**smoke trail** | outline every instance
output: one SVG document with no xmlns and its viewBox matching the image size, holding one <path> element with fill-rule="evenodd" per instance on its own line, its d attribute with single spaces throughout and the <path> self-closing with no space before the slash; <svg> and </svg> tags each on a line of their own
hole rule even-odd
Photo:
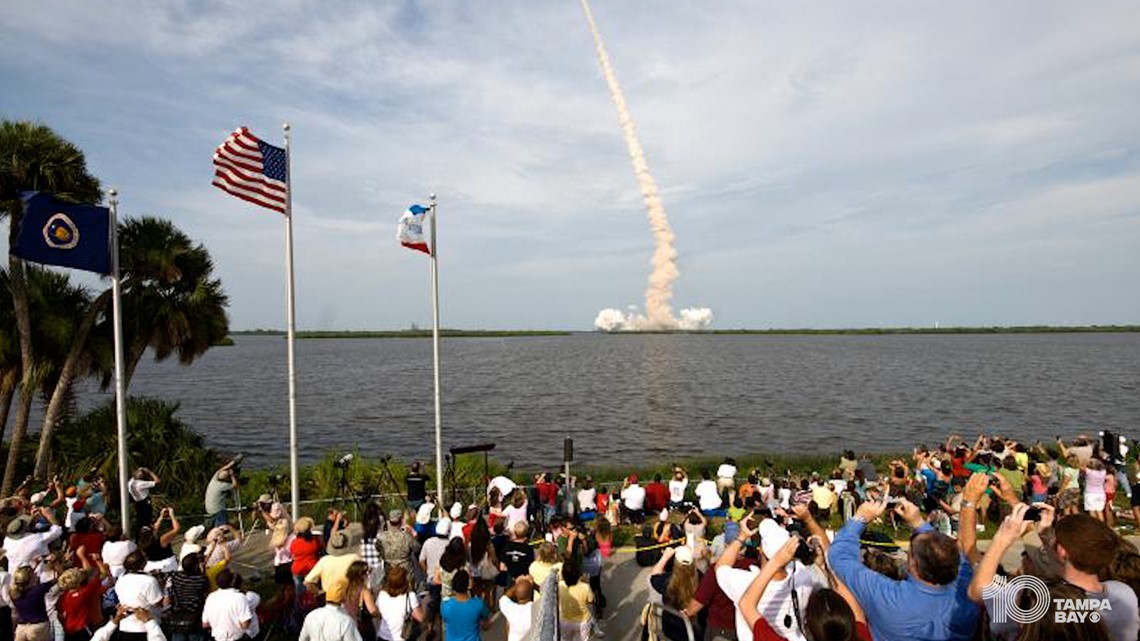
<svg viewBox="0 0 1140 641">
<path fill-rule="evenodd" d="M 672 286 L 679 274 L 675 262 L 677 253 L 673 246 L 674 236 L 658 191 L 656 182 L 650 173 L 641 144 L 637 136 L 635 126 L 602 41 L 587 0 L 580 1 L 594 40 L 597 56 L 617 111 L 620 124 L 635 174 L 642 192 L 655 245 L 652 261 L 653 270 L 650 276 L 646 292 L 646 316 L 643 323 L 637 323 L 640 329 L 674 329 L 678 327 L 678 321 L 673 315 L 670 303 L 672 296 Z M 637 315 L 630 313 L 631 319 Z"/>
</svg>

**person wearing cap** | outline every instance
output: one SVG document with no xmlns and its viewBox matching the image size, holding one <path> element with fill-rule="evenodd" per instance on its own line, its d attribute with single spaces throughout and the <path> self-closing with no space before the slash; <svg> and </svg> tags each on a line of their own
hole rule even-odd
<svg viewBox="0 0 1140 641">
<path fill-rule="evenodd" d="M 643 522 L 645 517 L 644 507 L 645 509 L 646 490 L 638 484 L 638 477 L 635 475 L 630 475 L 625 481 L 621 494 L 621 503 L 623 518 L 632 523 L 639 524 Z"/>
<path fill-rule="evenodd" d="M 230 461 L 218 469 L 212 476 L 206 488 L 204 501 L 205 511 L 209 516 L 207 520 L 207 527 L 212 528 L 225 524 L 227 520 L 226 505 L 228 500 L 239 487 L 237 474 L 233 468 L 240 462 L 236 459 Z"/>
<path fill-rule="evenodd" d="M 294 537 L 289 547 L 293 560 L 291 568 L 295 583 L 299 589 L 298 594 L 303 587 L 304 579 L 315 566 L 318 561 L 324 545 L 322 538 L 314 532 L 315 523 L 311 517 L 304 516 L 297 519 L 293 527 Z"/>
<path fill-rule="evenodd" d="M 755 515 L 749 515 L 738 523 L 738 535 L 726 548 L 717 561 L 715 572 L 718 586 L 736 606 L 734 620 L 738 641 L 753 641 L 753 632 L 742 612 L 740 606 L 743 596 L 758 574 L 758 568 L 737 569 L 735 565 L 744 544 L 759 533 L 762 560 L 767 562 L 775 558 L 791 536 L 776 520 L 766 518 L 754 525 Z M 783 566 L 777 566 L 759 603 L 758 612 L 788 641 L 807 641 L 803 633 L 804 607 L 815 589 L 826 586 L 826 581 L 815 565 L 807 566 L 797 559 Z"/>
<path fill-rule="evenodd" d="M 267 493 L 263 493 L 257 499 L 255 506 L 256 511 L 259 517 L 265 522 L 267 530 L 273 530 L 276 523 L 280 520 L 284 520 L 288 523 L 289 517 L 283 505 L 280 501 L 274 500 L 273 496 Z"/>
<path fill-rule="evenodd" d="M 652 602 L 661 603 L 670 608 L 679 611 L 686 611 L 693 607 L 693 600 L 699 584 L 699 580 L 694 563 L 694 557 L 691 549 L 685 546 L 666 547 L 657 563 L 651 570 L 649 578 Z M 687 631 L 683 620 L 666 611 L 661 619 L 666 638 L 670 641 L 687 641 Z"/>
<path fill-rule="evenodd" d="M 340 580 L 330 584 L 325 595 L 325 605 L 311 612 L 306 616 L 298 637 L 299 641 L 363 641 L 356 622 L 344 610 L 343 603 L 348 591 L 347 580 Z"/>
<path fill-rule="evenodd" d="M 350 538 L 347 533 L 341 530 L 341 514 L 337 512 L 332 516 L 333 527 L 329 536 L 326 548 L 326 555 L 321 557 L 305 577 L 304 582 L 309 589 L 320 587 L 326 591 L 328 585 L 341 579 L 347 580 L 348 567 L 354 562 L 361 560 L 360 556 L 351 552 Z"/>
<path fill-rule="evenodd" d="M 398 509 L 391 509 L 388 514 L 388 528 L 378 534 L 376 546 L 382 559 L 389 568 L 396 566 L 404 568 L 411 577 L 413 570 L 413 562 L 418 552 L 418 543 L 404 524 L 404 513 Z"/>
<path fill-rule="evenodd" d="M 145 467 L 140 467 L 135 470 L 133 477 L 128 480 L 127 487 L 133 513 L 135 517 L 135 532 L 145 526 L 150 526 L 154 518 L 150 495 L 151 490 L 161 482 L 157 474 Z"/>
<path fill-rule="evenodd" d="M 49 524 L 48 530 L 41 532 L 31 532 L 31 525 L 32 521 L 30 516 L 22 515 L 11 520 L 8 524 L 4 541 L 2 547 L 9 561 L 9 566 L 13 571 L 24 565 L 32 565 L 33 559 L 38 556 L 47 556 L 49 544 L 61 537 L 63 532 L 61 527 L 57 524 L 54 511 L 48 508 L 39 508 L 31 514 L 42 516 Z"/>
<path fill-rule="evenodd" d="M 211 638 L 215 641 L 238 641 L 246 636 L 256 616 L 245 595 L 235 587 L 237 577 L 230 569 L 223 569 L 217 576 L 218 589 L 207 596 L 202 611 L 202 626 L 210 631 Z"/>
</svg>

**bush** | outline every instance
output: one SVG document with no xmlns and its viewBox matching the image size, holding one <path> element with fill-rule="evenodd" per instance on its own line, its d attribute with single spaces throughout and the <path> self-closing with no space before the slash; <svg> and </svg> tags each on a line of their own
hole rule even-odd
<svg viewBox="0 0 1140 641">
<path fill-rule="evenodd" d="M 127 408 L 127 435 L 128 469 L 132 470 L 138 466 L 148 467 L 161 477 L 162 482 L 155 492 L 158 502 L 173 505 L 179 513 L 201 513 L 204 488 L 214 471 L 224 462 L 219 453 L 206 447 L 204 437 L 185 424 L 176 415 L 180 405 L 153 398 L 130 397 Z M 118 475 L 116 410 L 114 400 L 58 427 L 54 437 L 54 468 L 69 484 L 89 470 L 96 469 L 105 477 L 110 495 L 117 496 Z"/>
</svg>

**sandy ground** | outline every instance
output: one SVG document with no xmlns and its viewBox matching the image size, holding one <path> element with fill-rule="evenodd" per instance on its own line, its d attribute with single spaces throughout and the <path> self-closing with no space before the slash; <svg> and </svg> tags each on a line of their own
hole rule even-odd
<svg viewBox="0 0 1140 641">
<path fill-rule="evenodd" d="M 606 641 L 635 641 L 640 638 L 640 614 L 647 600 L 649 568 L 638 567 L 631 552 L 618 552 L 606 562 L 603 573 L 602 588 L 607 597 L 607 610 L 603 625 Z M 263 531 L 255 531 L 246 537 L 232 564 L 235 570 L 247 577 L 271 574 L 272 556 L 268 546 L 268 535 Z M 1012 570 L 1020 566 L 1022 546 L 1019 541 L 1008 550 L 1002 560 L 1006 568 Z M 494 624 L 484 635 L 485 641 L 506 641 L 505 625 L 500 617 L 496 617 Z M 349 530 L 354 540 L 354 547 L 358 543 L 360 535 L 359 525 L 355 525 Z M 978 546 L 984 551 L 989 541 L 981 541 Z M 1140 544 L 1140 537 L 1130 536 L 1131 542 Z"/>
</svg>

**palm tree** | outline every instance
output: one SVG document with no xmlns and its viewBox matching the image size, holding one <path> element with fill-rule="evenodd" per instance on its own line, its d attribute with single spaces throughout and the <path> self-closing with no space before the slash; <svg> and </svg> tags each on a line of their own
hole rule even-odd
<svg viewBox="0 0 1140 641">
<path fill-rule="evenodd" d="M 48 191 L 65 198 L 83 202 L 97 202 L 100 198 L 99 181 L 88 173 L 83 152 L 44 125 L 31 122 L 2 121 L 0 125 L 0 217 L 8 216 L 10 247 L 16 239 L 22 210 L 19 193 L 28 190 Z M 32 379 L 35 367 L 30 313 L 23 260 L 9 255 L 9 283 L 19 342 L 21 359 L 20 403 L 12 433 L 8 461 L 0 488 L 0 495 L 7 495 L 12 487 L 19 450 L 26 432 L 36 382 Z"/>
<path fill-rule="evenodd" d="M 169 221 L 151 217 L 125 220 L 120 227 L 120 264 L 123 276 L 124 340 L 126 349 L 125 384 L 129 385 L 139 361 L 148 347 L 153 350 L 156 362 L 176 354 L 181 364 L 188 365 L 228 335 L 227 298 L 219 280 L 214 277 L 212 260 L 204 245 L 195 244 Z"/>
<path fill-rule="evenodd" d="M 182 364 L 188 364 L 229 334 L 225 309 L 228 300 L 218 279 L 213 278 L 213 263 L 205 247 L 195 243 L 168 221 L 152 217 L 124 220 L 119 227 L 120 265 L 123 294 L 124 389 L 128 388 L 138 363 L 148 347 L 152 348 L 158 362 L 176 354 Z M 79 327 L 46 411 L 36 459 L 36 476 L 42 476 L 46 471 L 54 431 L 61 418 L 67 393 L 85 360 L 90 372 L 102 374 L 104 389 L 110 384 L 112 374 L 110 349 L 112 339 L 112 321 L 105 309 L 110 296 L 108 289 L 90 306 Z"/>
</svg>

